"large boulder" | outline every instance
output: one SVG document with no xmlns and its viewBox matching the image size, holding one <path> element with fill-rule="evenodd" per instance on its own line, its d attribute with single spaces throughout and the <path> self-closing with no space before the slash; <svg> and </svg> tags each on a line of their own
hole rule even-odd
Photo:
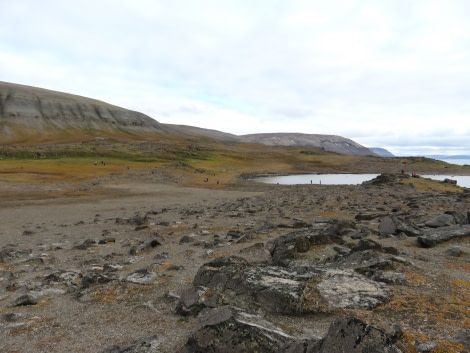
<svg viewBox="0 0 470 353">
<path fill-rule="evenodd" d="M 199 327 L 195 333 L 191 335 L 187 342 L 178 352 L 179 353 L 250 353 L 254 352 L 265 353 L 276 352 L 284 343 L 294 341 L 294 338 L 259 315 L 228 306 L 218 308 L 205 310 L 199 317 Z"/>
<path fill-rule="evenodd" d="M 382 330 L 368 324 L 357 318 L 346 318 L 335 321 L 330 327 L 326 336 L 321 340 L 311 339 L 307 339 L 294 342 L 289 342 L 283 345 L 276 353 L 342 353 L 346 352 L 351 353 L 401 353 L 401 351 L 394 343 L 395 338 L 388 335 Z"/>
<path fill-rule="evenodd" d="M 272 257 L 271 264 L 276 265 L 287 266 L 295 257 L 297 253 L 304 253 L 308 251 L 311 246 L 331 243 L 330 235 L 317 229 L 310 229 L 312 230 L 293 232 L 283 235 L 267 243 L 267 247 L 270 252 Z"/>
<path fill-rule="evenodd" d="M 397 235 L 403 233 L 410 237 L 414 237 L 418 236 L 422 234 L 421 230 L 410 220 L 404 220 L 396 216 L 386 216 L 381 219 L 379 223 L 378 229 L 381 234 Z"/>
<path fill-rule="evenodd" d="M 437 228 L 447 226 L 449 226 L 455 224 L 453 215 L 448 214 L 441 214 L 425 222 L 426 227 Z"/>
<path fill-rule="evenodd" d="M 204 288 L 213 296 L 214 291 L 223 297 L 223 301 L 230 304 L 255 310 L 261 309 L 269 313 L 298 314 L 308 312 L 327 312 L 340 308 L 353 308 L 370 309 L 388 300 L 391 295 L 390 289 L 384 284 L 369 279 L 351 269 L 346 270 L 338 269 L 316 269 L 312 267 L 308 271 L 276 266 L 256 265 L 250 265 L 236 257 L 218 258 L 216 264 L 212 261 L 202 266 L 195 277 L 194 285 Z M 182 313 L 194 313 L 208 305 L 201 298 L 208 297 L 196 291 L 183 295 L 179 305 L 182 309 Z"/>
<path fill-rule="evenodd" d="M 319 294 L 323 301 L 327 303 L 329 309 L 349 308 L 362 309 L 371 309 L 388 301 L 393 294 L 391 290 L 386 284 L 368 279 L 352 270 L 328 269 L 322 276 L 320 281 L 316 285 L 315 291 Z M 309 294 L 308 292 L 304 295 L 308 298 Z"/>
</svg>

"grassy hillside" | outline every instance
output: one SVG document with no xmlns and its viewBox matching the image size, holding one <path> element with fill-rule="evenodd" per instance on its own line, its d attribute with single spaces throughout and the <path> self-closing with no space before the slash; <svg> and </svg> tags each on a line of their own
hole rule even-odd
<svg viewBox="0 0 470 353">
<path fill-rule="evenodd" d="M 211 140 L 174 138 L 159 141 L 129 142 L 114 140 L 95 139 L 76 144 L 28 147 L 24 146 L 0 147 L 0 181 L 80 181 L 117 173 L 124 173 L 132 169 L 146 170 L 165 169 L 170 175 L 174 175 L 186 185 L 199 185 L 203 179 L 209 178 L 213 181 L 217 180 L 221 183 L 234 183 L 241 179 L 258 175 L 275 174 L 320 173 L 369 173 L 398 172 L 402 169 L 419 173 L 462 174 L 470 174 L 470 167 L 463 167 L 447 164 L 443 162 L 424 158 L 390 158 L 342 155 L 324 151 L 318 148 L 308 147 L 272 147 L 260 145 L 228 142 L 224 143 Z"/>
</svg>

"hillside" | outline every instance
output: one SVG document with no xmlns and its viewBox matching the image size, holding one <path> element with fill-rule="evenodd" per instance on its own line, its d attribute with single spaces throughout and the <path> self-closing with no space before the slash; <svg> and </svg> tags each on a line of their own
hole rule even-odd
<svg viewBox="0 0 470 353">
<path fill-rule="evenodd" d="M 135 139 L 143 134 L 161 134 L 172 133 L 170 128 L 141 113 L 129 110 L 100 101 L 84 97 L 33 87 L 3 82 L 0 82 L 0 131 L 2 144 L 24 144 L 70 142 L 74 142 L 93 137 Z"/>
</svg>

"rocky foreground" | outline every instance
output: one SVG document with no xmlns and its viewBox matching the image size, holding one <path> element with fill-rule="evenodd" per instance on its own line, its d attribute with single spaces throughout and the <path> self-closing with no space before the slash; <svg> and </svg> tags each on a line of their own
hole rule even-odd
<svg viewBox="0 0 470 353">
<path fill-rule="evenodd" d="M 407 176 L 389 174 L 359 186 L 279 185 L 241 187 L 237 190 L 211 190 L 144 183 L 108 185 L 108 192 L 89 198 L 62 198 L 0 203 L 0 352 L 276 352 L 280 353 L 317 352 L 470 352 L 470 190 L 457 188 L 453 191 L 424 190 L 402 183 Z"/>
</svg>

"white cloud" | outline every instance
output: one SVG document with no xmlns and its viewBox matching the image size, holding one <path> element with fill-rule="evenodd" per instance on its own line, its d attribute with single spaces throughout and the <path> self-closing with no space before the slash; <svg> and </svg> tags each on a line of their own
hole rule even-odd
<svg viewBox="0 0 470 353">
<path fill-rule="evenodd" d="M 0 79 L 88 96 L 146 113 L 162 122 L 194 125 L 238 134 L 258 132 L 286 131 L 343 135 L 366 145 L 385 146 L 409 153 L 426 148 L 469 148 L 469 132 L 462 128 L 470 111 L 470 60 L 470 5 L 464 0 L 448 2 L 425 0 L 408 1 L 400 0 L 338 0 L 326 2 L 298 1 L 293 2 L 271 1 L 250 2 L 240 1 L 127 1 L 82 1 L 78 2 L 21 0 L 0 3 Z"/>
</svg>

